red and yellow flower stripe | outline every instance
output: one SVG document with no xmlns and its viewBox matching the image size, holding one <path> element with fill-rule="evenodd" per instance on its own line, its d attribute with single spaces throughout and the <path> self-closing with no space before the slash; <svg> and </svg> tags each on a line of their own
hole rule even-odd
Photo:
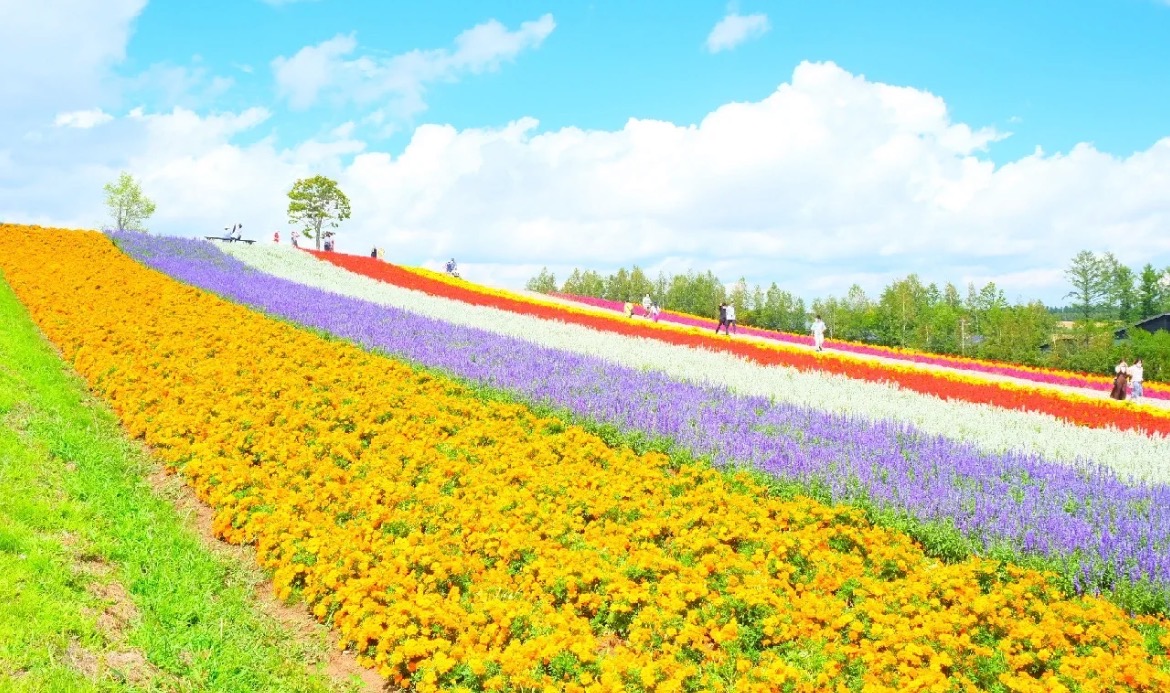
<svg viewBox="0 0 1170 693">
<path fill-rule="evenodd" d="M 912 367 L 895 366 L 836 353 L 816 353 L 776 344 L 720 339 L 705 330 L 641 321 L 636 322 L 601 311 L 580 310 L 566 305 L 519 296 L 510 292 L 483 287 L 426 270 L 397 266 L 369 258 L 335 253 L 313 252 L 317 257 L 353 272 L 415 290 L 468 303 L 528 314 L 541 318 L 569 322 L 619 334 L 649 338 L 684 346 L 727 351 L 761 364 L 792 367 L 804 370 L 819 370 L 872 382 L 890 382 L 917 393 L 1005 408 L 1045 413 L 1079 425 L 1094 427 L 1113 427 L 1162 435 L 1170 435 L 1170 411 L 1155 407 L 1122 403 L 1039 388 L 1034 388 Z"/>
</svg>

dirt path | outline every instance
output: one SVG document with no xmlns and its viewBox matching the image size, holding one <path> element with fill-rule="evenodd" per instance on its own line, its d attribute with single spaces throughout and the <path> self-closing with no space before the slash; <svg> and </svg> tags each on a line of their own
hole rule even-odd
<svg viewBox="0 0 1170 693">
<path fill-rule="evenodd" d="M 856 359 L 917 370 L 955 374 L 990 382 L 1003 382 L 1034 389 L 1069 393 L 1095 399 L 1109 399 L 1110 388 L 1104 384 L 1099 388 L 1085 388 L 1059 384 L 1039 382 L 1029 379 L 935 364 L 923 363 L 888 357 L 844 351 L 838 351 L 843 355 Z M 613 316 L 622 313 L 603 308 L 583 304 L 553 296 L 520 290 L 521 295 L 557 303 L 578 309 L 583 309 Z M 814 345 L 802 343 L 782 342 L 764 337 L 747 334 L 737 334 L 730 338 L 774 346 L 778 344 L 808 352 L 814 352 Z M 1170 411 L 1170 400 L 1147 398 L 1141 400 L 1143 405 Z M 634 321 L 647 319 L 635 316 Z M 832 353 L 833 349 L 825 348 L 826 352 Z"/>
</svg>

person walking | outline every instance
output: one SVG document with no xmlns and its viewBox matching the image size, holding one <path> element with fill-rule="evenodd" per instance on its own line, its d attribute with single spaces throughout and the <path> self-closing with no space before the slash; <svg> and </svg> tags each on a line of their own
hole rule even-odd
<svg viewBox="0 0 1170 693">
<path fill-rule="evenodd" d="M 650 313 L 653 320 L 656 324 L 659 321 L 661 310 L 660 306 L 655 302 L 651 306 Z"/>
<path fill-rule="evenodd" d="M 291 235 L 291 243 L 294 248 L 299 248 L 299 242 L 300 234 L 298 230 L 294 230 Z"/>
<path fill-rule="evenodd" d="M 728 304 L 725 309 L 725 316 L 727 325 L 726 330 L 729 337 L 731 328 L 736 328 L 736 310 L 734 304 Z"/>
<path fill-rule="evenodd" d="M 817 314 L 811 328 L 812 333 L 814 337 L 815 350 L 819 352 L 823 351 L 824 335 L 826 326 L 820 315 Z"/>
<path fill-rule="evenodd" d="M 1139 357 L 1128 369 L 1127 371 L 1132 387 L 1132 399 L 1136 401 L 1140 400 L 1144 395 L 1143 381 L 1144 377 L 1144 370 L 1142 361 Z"/>
<path fill-rule="evenodd" d="M 653 303 L 653 302 L 649 294 L 645 294 L 642 300 L 642 307 L 646 315 L 649 317 Z"/>
<path fill-rule="evenodd" d="M 1129 376 L 1128 373 L 1128 366 L 1123 359 L 1115 368 L 1115 377 L 1112 390 L 1111 389 L 1110 397 L 1115 400 L 1124 401 L 1127 395 L 1127 388 Z"/>
<path fill-rule="evenodd" d="M 371 248 L 370 257 L 376 259 L 378 255 L 378 251 L 376 246 L 375 246 Z"/>
<path fill-rule="evenodd" d="M 727 305 L 725 302 L 721 302 L 719 306 L 718 317 L 719 322 L 715 330 L 715 334 L 717 335 L 721 327 L 725 329 L 726 333 L 727 323 Z"/>
<path fill-rule="evenodd" d="M 273 241 L 275 245 L 280 243 L 280 235 L 278 230 L 274 232 L 273 237 Z"/>
</svg>

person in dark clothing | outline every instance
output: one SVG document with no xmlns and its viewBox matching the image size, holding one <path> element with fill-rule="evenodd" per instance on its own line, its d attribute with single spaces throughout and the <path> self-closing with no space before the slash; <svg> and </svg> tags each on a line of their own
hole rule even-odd
<svg viewBox="0 0 1170 693">
<path fill-rule="evenodd" d="M 1119 368 L 1116 373 L 1114 382 L 1110 397 L 1116 400 L 1125 400 L 1127 393 L 1129 376 L 1127 370 Z"/>
<path fill-rule="evenodd" d="M 718 314 L 719 323 L 715 330 L 717 335 L 721 326 L 729 337 L 729 325 L 727 317 L 727 304 L 724 302 L 719 305 L 719 316 Z"/>
</svg>

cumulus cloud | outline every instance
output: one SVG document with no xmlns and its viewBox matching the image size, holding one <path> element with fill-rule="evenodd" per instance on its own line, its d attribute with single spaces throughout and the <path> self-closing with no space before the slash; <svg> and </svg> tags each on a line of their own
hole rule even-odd
<svg viewBox="0 0 1170 693">
<path fill-rule="evenodd" d="M 290 57 L 278 56 L 271 64 L 279 93 L 293 108 L 302 109 L 314 105 L 323 94 L 365 105 L 388 101 L 393 103 L 392 110 L 399 116 L 406 117 L 425 110 L 424 93 L 427 85 L 435 82 L 456 80 L 466 74 L 476 74 L 493 71 L 525 50 L 539 47 L 555 28 L 555 21 L 550 13 L 538 19 L 524 22 L 515 30 L 510 30 L 498 21 L 491 20 L 466 30 L 454 38 L 454 49 L 416 50 L 386 58 L 355 54 L 358 44 L 354 34 L 338 35 L 313 46 L 306 46 Z"/>
<path fill-rule="evenodd" d="M 713 27 L 706 40 L 706 47 L 709 52 L 714 53 L 733 49 L 743 43 L 761 36 L 771 28 L 766 14 L 761 13 L 746 15 L 741 15 L 732 10 Z"/>
<path fill-rule="evenodd" d="M 39 145 L 0 156 L 0 219 L 91 225 L 101 218 L 100 186 L 124 167 L 134 173 L 159 204 L 154 230 L 195 236 L 237 220 L 265 235 L 285 226 L 285 194 L 295 178 L 318 172 L 336 178 L 352 200 L 354 217 L 342 226 L 340 248 L 357 253 L 382 244 L 393 259 L 408 263 L 436 263 L 454 254 L 472 278 L 518 286 L 540 266 L 610 268 L 635 262 L 654 271 L 714 268 L 723 278 L 776 283 L 805 296 L 844 291 L 854 281 L 871 290 L 910 271 L 936 281 L 996 280 L 1011 296 L 1039 297 L 1059 303 L 1067 290 L 1060 270 L 1077 249 L 1112 250 L 1128 264 L 1170 264 L 1170 198 L 1170 137 L 1127 157 L 1112 156 L 1084 143 L 1062 154 L 1037 152 L 1014 161 L 994 163 L 986 150 L 1002 133 L 952 120 L 942 98 L 921 90 L 873 82 L 830 63 L 804 63 L 766 99 L 722 105 L 694 125 L 631 118 L 620 130 L 545 130 L 528 117 L 497 127 L 461 129 L 436 123 L 419 126 L 399 155 L 370 149 L 347 123 L 293 147 L 280 147 L 268 133 L 270 113 L 265 108 L 207 115 L 179 108 L 162 113 L 135 111 L 93 130 L 54 128 Z"/>
<path fill-rule="evenodd" d="M 11 122 L 24 114 L 72 110 L 104 104 L 108 97 L 109 69 L 124 58 L 126 45 L 133 28 L 133 23 L 146 4 L 146 0 L 54 0 L 50 2 L 29 2 L 25 0 L 0 0 L 0 76 L 0 102 L 5 105 L 0 111 L 0 119 Z"/>
<path fill-rule="evenodd" d="M 99 108 L 83 110 L 62 113 L 58 114 L 54 120 L 54 125 L 58 127 L 67 127 L 83 129 L 87 129 L 95 127 L 110 121 L 114 117 Z"/>
</svg>

